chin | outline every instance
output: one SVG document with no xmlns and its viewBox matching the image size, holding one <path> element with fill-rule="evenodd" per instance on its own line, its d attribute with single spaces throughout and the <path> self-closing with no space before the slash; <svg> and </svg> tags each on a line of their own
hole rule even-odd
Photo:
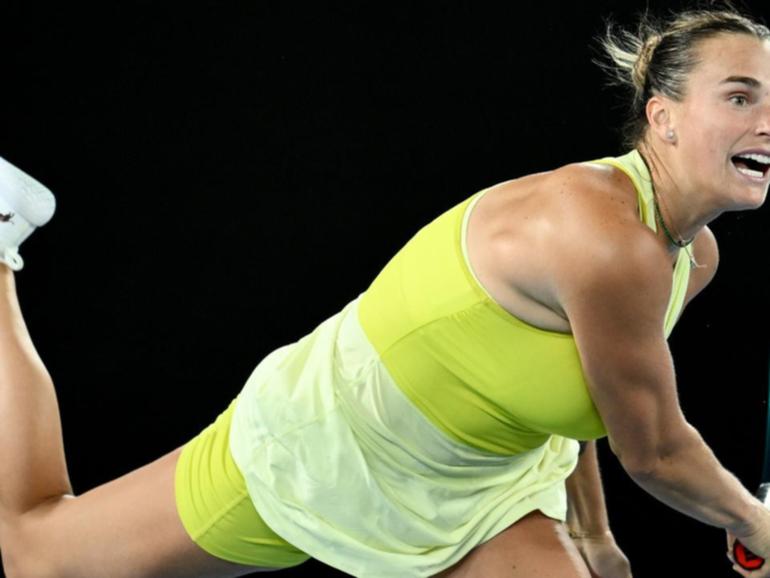
<svg viewBox="0 0 770 578">
<path fill-rule="evenodd" d="M 761 207 L 764 203 L 766 199 L 768 192 L 768 188 L 766 185 L 763 190 L 757 191 L 755 195 L 750 196 L 743 201 L 746 201 L 734 210 L 743 210 L 748 210 L 757 209 Z"/>
</svg>

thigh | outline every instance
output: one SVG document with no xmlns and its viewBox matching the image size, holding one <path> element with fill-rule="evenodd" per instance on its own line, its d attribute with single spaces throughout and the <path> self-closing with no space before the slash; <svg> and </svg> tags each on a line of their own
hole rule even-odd
<svg viewBox="0 0 770 578">
<path fill-rule="evenodd" d="M 69 496 L 53 499 L 22 515 L 5 529 L 3 559 L 10 576 L 68 576 L 80 578 L 111 576 L 115 578 L 166 577 L 237 577 L 261 569 L 237 564 L 211 556 L 194 543 L 183 527 L 176 509 L 174 484 L 176 463 L 183 448 L 179 448 L 152 463 L 77 497 Z"/>
<path fill-rule="evenodd" d="M 244 477 L 232 457 L 229 442 L 232 417 L 237 403 L 237 398 L 214 422 L 187 444 L 179 457 L 176 469 L 176 505 L 182 523 L 193 541 L 210 554 L 222 559 L 244 565 L 274 568 L 285 568 L 297 565 L 309 559 L 308 555 L 298 549 L 278 535 L 265 523 L 253 505 Z"/>
<path fill-rule="evenodd" d="M 548 517 L 537 510 L 523 518 L 491 540 L 474 549 L 461 562 L 439 574 L 436 578 L 470 578 L 481 576 L 488 578 L 530 578 L 536 576 L 546 576 L 550 578 L 590 578 L 590 573 L 583 560 L 570 538 L 562 522 Z"/>
</svg>

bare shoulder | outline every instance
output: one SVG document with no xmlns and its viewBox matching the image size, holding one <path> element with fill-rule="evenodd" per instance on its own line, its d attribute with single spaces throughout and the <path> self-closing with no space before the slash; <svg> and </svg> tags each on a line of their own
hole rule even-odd
<svg viewBox="0 0 770 578">
<path fill-rule="evenodd" d="M 554 237 L 553 258 L 557 264 L 552 271 L 553 290 L 569 321 L 589 391 L 606 427 L 612 449 L 628 472 L 639 473 L 649 471 L 660 457 L 679 444 L 687 426 L 678 404 L 675 375 L 666 338 L 664 321 L 672 291 L 672 259 L 665 246 L 649 227 L 640 221 L 637 209 L 629 210 L 629 182 L 619 179 L 617 174 L 610 172 L 576 179 L 571 183 L 569 196 L 582 202 L 566 201 L 574 218 L 572 223 L 564 221 L 564 237 Z"/>
<path fill-rule="evenodd" d="M 621 253 L 614 256 L 622 260 L 631 259 L 627 262 L 647 274 L 651 273 L 645 265 L 654 270 L 662 272 L 660 265 L 665 262 L 664 254 L 652 231 L 640 220 L 636 191 L 630 180 L 622 171 L 608 165 L 582 163 L 566 166 L 553 173 L 552 178 L 559 180 L 567 193 L 565 197 L 566 206 L 574 218 L 567 223 L 579 228 L 586 244 L 608 242 L 613 235 L 620 235 L 617 244 L 613 244 Z M 705 288 L 715 276 L 719 262 L 719 252 L 717 240 L 713 232 L 708 226 L 704 226 L 694 240 L 691 252 L 698 266 L 691 273 L 687 298 L 687 302 Z M 670 269 L 665 269 L 664 279 L 670 282 Z M 635 262 L 634 256 L 640 256 L 643 262 Z M 650 253 L 645 256 L 646 248 Z"/>
<path fill-rule="evenodd" d="M 582 237 L 588 242 L 593 235 L 600 239 L 607 228 L 616 225 L 627 226 L 642 232 L 646 229 L 640 221 L 636 189 L 630 179 L 620 170 L 612 166 L 586 163 L 577 163 L 564 166 L 547 174 L 540 186 L 550 192 L 562 210 L 557 213 L 564 221 L 562 225 L 572 226 L 582 230 Z"/>
<path fill-rule="evenodd" d="M 651 230 L 640 221 L 636 189 L 626 175 L 614 167 L 586 163 L 567 165 L 553 171 L 531 175 L 494 186 L 473 211 L 468 227 L 468 249 L 473 268 L 483 285 L 502 306 L 514 315 L 544 329 L 571 332 L 572 321 L 563 302 L 571 287 L 585 286 L 588 275 L 595 275 L 595 282 L 610 283 L 612 275 L 617 275 L 623 283 L 629 279 L 624 271 L 629 270 L 631 286 L 651 282 L 649 267 L 659 271 L 661 291 L 670 291 L 671 281 L 670 261 Z"/>
<path fill-rule="evenodd" d="M 640 220 L 636 190 L 629 178 L 621 171 L 611 166 L 576 164 L 566 166 L 553 172 L 549 178 L 555 182 L 543 184 L 560 192 L 560 210 L 559 227 L 554 230 L 552 255 L 556 262 L 553 271 L 565 273 L 564 277 L 598 274 L 609 280 L 615 277 L 627 277 L 634 281 L 650 283 L 656 278 L 664 279 L 669 290 L 671 279 L 671 260 L 652 230 Z M 701 241 L 704 251 L 708 251 L 708 239 Z"/>
<path fill-rule="evenodd" d="M 675 375 L 666 339 L 664 321 L 672 290 L 672 256 L 658 236 L 639 218 L 638 194 L 629 178 L 616 168 L 589 164 L 576 164 L 500 186 L 487 210 L 489 227 L 478 229 L 492 234 L 477 237 L 488 242 L 483 248 L 494 247 L 495 239 L 505 238 L 505 251 L 478 251 L 479 263 L 488 255 L 503 256 L 489 266 L 495 268 L 502 262 L 511 285 L 567 320 L 574 339 L 589 392 L 607 428 L 612 448 L 628 472 L 644 472 L 680 442 L 688 428 L 678 404 Z M 695 249 L 713 264 L 715 244 L 709 230 L 703 230 Z"/>
</svg>

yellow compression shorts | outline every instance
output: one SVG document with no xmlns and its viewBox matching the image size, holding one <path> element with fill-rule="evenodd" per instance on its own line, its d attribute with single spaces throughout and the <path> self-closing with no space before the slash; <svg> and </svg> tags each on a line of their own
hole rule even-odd
<svg viewBox="0 0 770 578">
<path fill-rule="evenodd" d="M 236 563 L 266 568 L 284 568 L 298 565 L 311 557 L 287 542 L 271 530 L 256 511 L 248 494 L 243 476 L 232 459 L 229 446 L 229 434 L 232 415 L 236 404 L 234 400 L 228 408 L 210 425 L 184 447 L 177 464 L 175 478 L 176 505 L 183 525 L 194 542 L 213 556 Z"/>
</svg>

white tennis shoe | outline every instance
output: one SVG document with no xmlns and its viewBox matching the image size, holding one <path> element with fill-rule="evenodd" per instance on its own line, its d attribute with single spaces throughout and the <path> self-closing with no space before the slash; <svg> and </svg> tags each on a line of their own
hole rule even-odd
<svg viewBox="0 0 770 578">
<path fill-rule="evenodd" d="M 6 264 L 15 271 L 22 269 L 24 262 L 18 252 L 20 244 L 30 236 L 34 229 L 47 223 L 54 214 L 56 203 L 54 195 L 43 185 L 22 171 L 0 157 L 0 261 Z"/>
</svg>

